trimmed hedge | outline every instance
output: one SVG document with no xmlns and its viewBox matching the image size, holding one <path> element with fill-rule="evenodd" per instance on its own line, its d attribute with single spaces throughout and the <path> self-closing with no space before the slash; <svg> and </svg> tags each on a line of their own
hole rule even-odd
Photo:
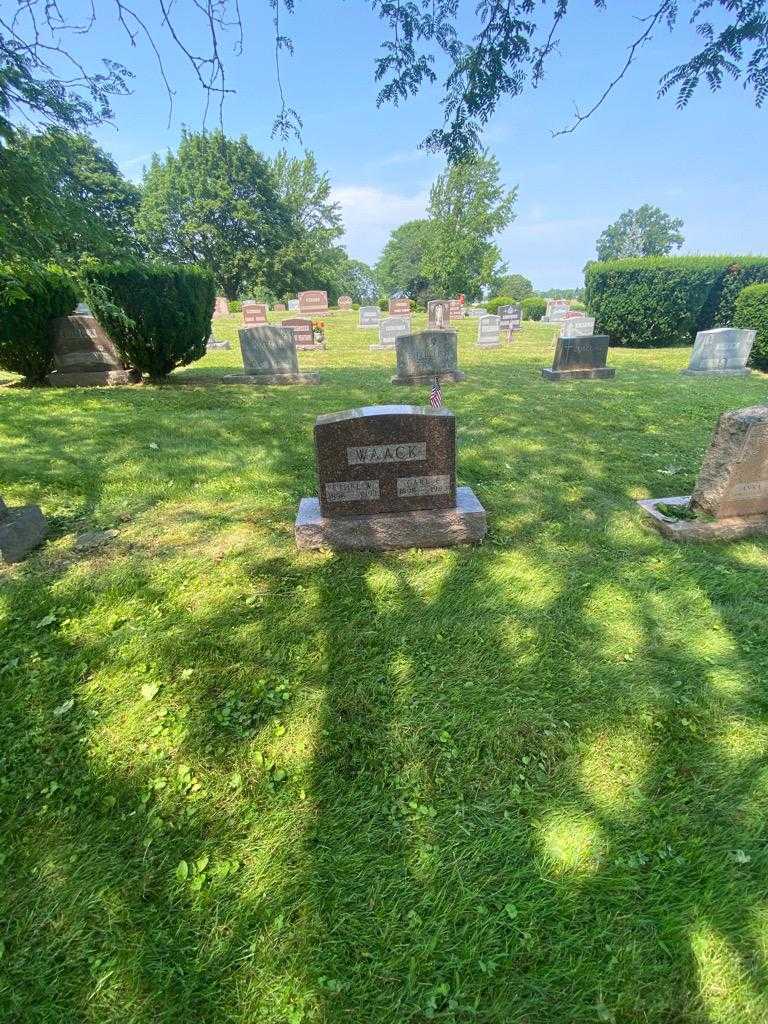
<svg viewBox="0 0 768 1024">
<path fill-rule="evenodd" d="M 762 370 L 768 370 L 768 284 L 754 284 L 743 289 L 737 297 L 734 310 L 733 325 L 738 328 L 755 329 L 757 332 L 750 359 L 750 364 Z"/>
<path fill-rule="evenodd" d="M 72 313 L 78 301 L 76 282 L 68 272 L 56 265 L 44 266 L 33 263 L 0 264 L 0 368 L 21 375 L 31 383 L 44 383 L 47 375 L 54 368 L 51 320 Z"/>
<path fill-rule="evenodd" d="M 521 303 L 510 296 L 497 296 L 497 297 L 490 299 L 486 302 L 482 303 L 487 310 L 489 314 L 496 314 L 500 306 L 509 305 L 518 305 Z"/>
<path fill-rule="evenodd" d="M 528 296 L 522 300 L 522 304 L 523 320 L 539 321 L 546 313 L 547 299 L 536 296 Z"/>
<path fill-rule="evenodd" d="M 122 264 L 109 266 L 86 264 L 81 272 L 86 299 L 94 315 L 115 344 L 124 360 L 154 381 L 163 381 L 175 367 L 186 365 L 203 357 L 210 334 L 216 291 L 213 275 L 201 268 L 153 264 Z"/>
<path fill-rule="evenodd" d="M 733 325 L 734 309 L 737 296 L 745 286 L 758 282 L 768 282 L 768 258 L 727 256 L 681 256 L 641 258 L 590 263 L 586 269 L 586 307 L 596 319 L 596 332 L 610 335 L 612 344 L 646 347 L 691 344 L 699 330 Z"/>
</svg>

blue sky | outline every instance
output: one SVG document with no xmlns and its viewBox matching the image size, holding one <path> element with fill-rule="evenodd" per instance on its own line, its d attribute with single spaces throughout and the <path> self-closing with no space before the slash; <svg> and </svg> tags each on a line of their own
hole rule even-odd
<svg viewBox="0 0 768 1024">
<path fill-rule="evenodd" d="M 484 139 L 501 164 L 505 184 L 519 187 L 516 219 L 497 241 L 511 271 L 524 273 L 540 288 L 575 286 L 583 281 L 581 271 L 601 230 L 624 210 L 650 201 L 685 221 L 686 252 L 768 252 L 768 184 L 764 170 L 767 109 L 758 111 L 740 85 L 729 85 L 717 95 L 702 90 L 684 112 L 676 111 L 673 98 L 655 99 L 659 74 L 686 56 L 696 44 L 692 29 L 684 24 L 671 35 L 662 28 L 605 106 L 574 134 L 553 139 L 551 131 L 565 125 L 575 104 L 588 107 L 623 61 L 625 48 L 638 31 L 637 17 L 649 10 L 649 0 L 610 0 L 608 12 L 595 11 L 588 0 L 573 0 L 573 14 L 560 34 L 562 55 L 552 61 L 542 87 L 501 104 Z M 377 108 L 373 67 L 383 26 L 358 0 L 298 0 L 295 14 L 283 16 L 283 30 L 294 39 L 295 55 L 283 57 L 283 79 L 288 99 L 304 120 L 303 144 L 289 143 L 289 150 L 312 149 L 329 174 L 344 216 L 349 255 L 374 263 L 392 228 L 424 213 L 430 185 L 443 166 L 441 159 L 419 150 L 419 142 L 441 118 L 437 86 L 402 106 Z M 168 104 L 151 50 L 140 42 L 132 49 L 116 24 L 104 17 L 92 35 L 79 43 L 84 55 L 119 59 L 136 72 L 132 95 L 115 102 L 115 127 L 104 126 L 94 134 L 127 175 L 138 179 L 152 152 L 176 147 L 182 125 L 197 129 L 202 124 L 203 98 L 187 65 L 158 26 L 157 33 L 176 92 L 172 122 L 168 126 Z M 223 127 L 231 135 L 245 134 L 262 151 L 273 154 L 282 144 L 269 136 L 278 103 L 269 7 L 262 2 L 242 5 L 247 18 L 244 54 L 228 58 L 229 85 L 237 91 L 226 102 Z M 134 8 L 153 24 L 157 5 L 150 0 L 138 0 Z M 198 43 L 196 26 L 187 25 L 187 40 Z"/>
</svg>

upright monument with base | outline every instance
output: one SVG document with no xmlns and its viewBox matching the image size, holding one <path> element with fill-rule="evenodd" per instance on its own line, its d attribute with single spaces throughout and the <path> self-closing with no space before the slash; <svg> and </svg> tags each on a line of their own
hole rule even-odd
<svg viewBox="0 0 768 1024">
<path fill-rule="evenodd" d="M 273 325 L 262 325 L 257 327 L 243 328 L 238 331 L 242 355 L 244 370 L 242 374 L 224 375 L 223 383 L 254 384 L 312 384 L 319 383 L 319 373 L 305 373 L 299 372 L 297 355 L 293 328 Z"/>
<path fill-rule="evenodd" d="M 137 383 L 142 379 L 138 371 L 126 367 L 112 341 L 95 318 L 90 313 L 57 318 L 52 321 L 55 370 L 48 375 L 48 381 L 51 385 L 65 387 L 90 386 L 104 386 Z"/>
<path fill-rule="evenodd" d="M 724 413 L 720 416 L 707 454 L 704 459 L 692 496 L 641 500 L 637 503 L 649 517 L 651 522 L 664 536 L 677 541 L 703 541 L 737 539 L 742 537 L 768 534 L 768 405 L 744 408 Z"/>
<path fill-rule="evenodd" d="M 456 444 L 454 415 L 446 409 L 403 405 L 386 405 L 360 408 L 318 417 L 315 427 L 315 447 L 319 497 L 301 499 L 295 526 L 296 545 L 301 549 L 376 550 L 439 547 L 482 541 L 487 529 L 485 511 L 469 487 L 456 487 Z"/>
<path fill-rule="evenodd" d="M 729 328 L 718 328 L 697 333 L 689 365 L 682 373 L 691 376 L 707 376 L 714 375 L 737 376 L 748 376 L 752 371 L 746 366 L 756 335 L 756 330 Z"/>
<path fill-rule="evenodd" d="M 552 368 L 542 368 L 541 373 L 545 380 L 556 382 L 560 381 L 594 379 L 612 379 L 615 375 L 615 369 L 606 367 L 606 362 L 609 344 L 609 337 L 604 335 L 570 337 L 558 337 Z"/>
<path fill-rule="evenodd" d="M 433 382 L 436 376 L 440 381 L 451 381 L 458 382 L 466 379 L 466 375 L 457 368 L 457 332 L 448 330 L 428 330 L 414 334 L 406 334 L 396 337 L 395 342 L 397 366 L 397 374 L 390 379 L 393 384 L 409 385 Z"/>
</svg>

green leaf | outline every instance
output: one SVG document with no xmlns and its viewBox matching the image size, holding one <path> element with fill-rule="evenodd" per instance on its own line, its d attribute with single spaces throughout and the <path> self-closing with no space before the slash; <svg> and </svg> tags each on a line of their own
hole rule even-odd
<svg viewBox="0 0 768 1024">
<path fill-rule="evenodd" d="M 194 669 L 190 668 L 186 668 L 182 670 L 180 675 L 182 680 L 187 680 L 192 677 L 194 673 Z"/>
<path fill-rule="evenodd" d="M 141 694 L 146 701 L 150 701 L 156 696 L 160 689 L 159 684 L 153 683 L 143 684 L 141 688 Z"/>
<path fill-rule="evenodd" d="M 56 622 L 56 614 L 49 614 L 49 615 L 40 620 L 36 625 L 36 628 L 39 629 L 52 625 Z"/>
<path fill-rule="evenodd" d="M 175 874 L 178 881 L 181 882 L 185 882 L 189 875 L 189 866 L 185 860 L 181 860 L 177 866 Z"/>
<path fill-rule="evenodd" d="M 195 861 L 195 867 L 198 872 L 203 872 L 208 865 L 210 858 L 206 855 L 202 856 L 202 857 Z"/>
</svg>

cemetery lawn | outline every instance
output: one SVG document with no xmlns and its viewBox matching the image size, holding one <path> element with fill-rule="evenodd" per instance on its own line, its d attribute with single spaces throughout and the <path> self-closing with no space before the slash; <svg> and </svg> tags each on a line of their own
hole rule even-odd
<svg viewBox="0 0 768 1024">
<path fill-rule="evenodd" d="M 327 352 L 300 355 L 300 364 L 323 375 L 318 387 L 219 387 L 210 377 L 240 369 L 239 351 L 213 353 L 163 387 L 59 391 L 0 387 L 0 491 L 9 503 L 39 502 L 52 524 L 52 540 L 23 565 L 0 568 L 0 1020 L 14 1024 L 398 1024 L 433 1020 L 490 1024 L 718 1024 L 768 1021 L 768 540 L 686 547 L 667 543 L 643 523 L 635 498 L 689 494 L 719 411 L 766 401 L 766 378 L 694 380 L 679 375 L 690 350 L 610 350 L 616 381 L 549 384 L 538 373 L 551 359 L 552 328 L 528 323 L 514 347 L 478 352 L 471 321 L 460 324 L 463 385 L 444 385 L 445 403 L 458 417 L 460 482 L 470 484 L 489 511 L 489 534 L 483 547 L 379 554 L 297 553 L 291 535 L 298 499 L 315 492 L 312 429 L 316 414 L 364 404 L 427 400 L 427 389 L 390 387 L 394 355 L 367 351 L 376 332 L 356 330 L 356 313 L 329 315 Z M 75 553 L 74 537 L 94 528 L 119 531 L 106 547 Z M 216 335 L 236 339 L 237 316 L 216 323 Z"/>
</svg>

